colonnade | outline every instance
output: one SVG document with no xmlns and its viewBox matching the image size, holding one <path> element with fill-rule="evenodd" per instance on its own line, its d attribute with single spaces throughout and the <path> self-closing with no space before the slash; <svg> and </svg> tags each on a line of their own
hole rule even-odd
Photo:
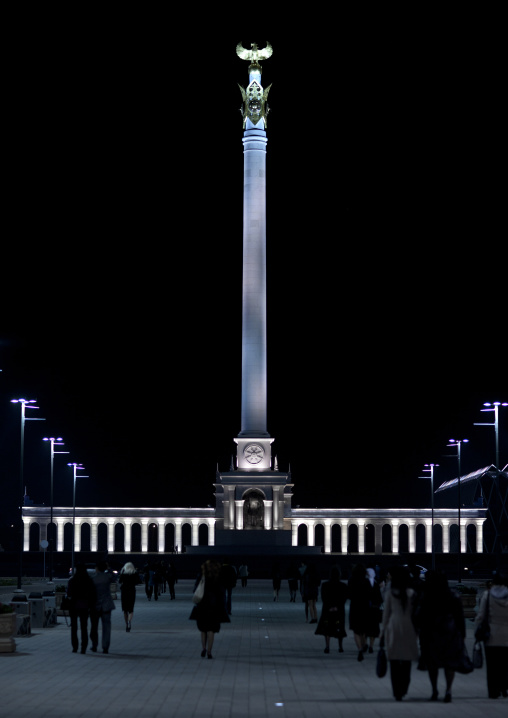
<svg viewBox="0 0 508 718">
<path fill-rule="evenodd" d="M 433 527 L 431 519 L 393 519 L 380 521 L 361 519 L 308 519 L 292 521 L 292 546 L 298 546 L 299 530 L 302 525 L 307 526 L 307 546 L 315 546 L 316 529 L 320 526 L 324 526 L 324 553 L 330 553 L 332 545 L 332 529 L 334 525 L 340 526 L 341 537 L 341 553 L 347 553 L 349 543 L 349 533 L 351 526 L 356 526 L 358 530 L 358 553 L 365 553 L 365 541 L 367 526 L 373 526 L 375 534 L 374 539 L 375 553 L 382 553 L 383 539 L 382 535 L 383 527 L 387 525 L 391 528 L 391 542 L 390 553 L 399 553 L 399 528 L 407 525 L 408 535 L 409 553 L 416 553 L 416 529 L 418 525 L 423 525 L 425 532 L 425 552 L 432 553 L 432 533 Z M 476 540 L 475 551 L 479 553 L 483 552 L 483 524 L 485 519 L 460 519 L 460 540 L 461 552 L 465 553 L 467 549 L 467 526 L 474 526 L 476 530 Z M 442 553 L 449 553 L 451 544 L 450 537 L 452 526 L 458 526 L 457 520 L 443 518 L 435 521 L 433 525 L 442 527 Z"/>
<path fill-rule="evenodd" d="M 352 528 L 355 532 L 355 552 L 366 553 L 366 531 L 374 529 L 374 540 L 370 539 L 369 546 L 374 546 L 374 553 L 399 553 L 400 528 L 406 526 L 409 553 L 416 553 L 416 534 L 418 525 L 423 527 L 425 552 L 432 553 L 432 526 L 440 526 L 442 533 L 442 553 L 450 553 L 452 528 L 458 525 L 457 512 L 450 510 L 438 510 L 433 518 L 428 510 L 341 510 L 297 509 L 289 512 L 282 520 L 284 528 L 278 530 L 291 530 L 291 546 L 296 547 L 302 543 L 300 527 L 306 526 L 306 546 L 315 546 L 318 527 L 323 529 L 323 549 L 326 554 L 332 552 L 333 527 L 340 526 L 340 553 L 348 553 Z M 87 524 L 89 528 L 89 550 L 98 551 L 99 526 L 104 525 L 106 530 L 107 551 L 115 552 L 115 535 L 119 523 L 123 528 L 123 543 L 125 553 L 133 550 L 133 526 L 140 526 L 141 552 L 149 551 L 149 526 L 157 527 L 157 551 L 163 553 L 166 549 L 166 526 L 173 526 L 174 547 L 183 548 L 183 527 L 188 525 L 190 529 L 190 546 L 200 546 L 200 527 L 206 526 L 206 545 L 215 546 L 217 521 L 213 509 L 183 510 L 178 514 L 176 509 L 142 509 L 139 516 L 133 513 L 125 516 L 126 510 L 79 508 L 74 519 L 74 551 L 82 551 L 82 529 Z M 460 546 L 463 553 L 467 552 L 467 527 L 474 526 L 476 533 L 474 551 L 483 553 L 483 524 L 486 519 L 486 510 L 462 509 L 460 524 Z M 47 538 L 50 516 L 48 507 L 23 507 L 24 535 L 24 551 L 30 551 L 31 524 L 37 524 L 39 528 L 39 542 Z M 52 517 L 56 528 L 56 551 L 64 551 L 64 526 L 73 523 L 72 509 L 57 509 Z M 237 531 L 243 529 L 243 501 L 234 501 L 235 519 L 232 524 Z M 265 502 L 265 516 L 272 516 L 273 502 Z M 266 530 L 275 530 L 277 526 L 270 522 Z M 383 528 L 389 526 L 389 535 L 383 535 Z M 188 541 L 188 531 L 185 537 Z"/>
<path fill-rule="evenodd" d="M 132 528 L 136 523 L 141 529 L 141 552 L 147 552 L 149 544 L 148 532 L 151 525 L 155 524 L 158 530 L 158 540 L 157 551 L 162 554 L 167 550 L 165 544 L 165 531 L 167 525 L 174 525 L 174 546 L 182 548 L 182 530 L 184 523 L 191 526 L 191 546 L 199 546 L 199 527 L 204 524 L 208 530 L 208 546 L 214 546 L 215 540 L 215 521 L 208 519 L 204 521 L 199 519 L 192 519 L 188 520 L 178 519 L 167 521 L 160 519 L 125 519 L 117 520 L 110 518 L 102 520 L 97 518 L 90 519 L 80 518 L 74 521 L 74 550 L 78 552 L 82 550 L 82 527 L 86 524 L 90 526 L 90 550 L 95 553 L 98 549 L 98 539 L 99 525 L 106 525 L 108 554 L 115 552 L 115 528 L 120 523 L 124 528 L 124 552 L 132 552 Z M 49 521 L 39 521 L 35 519 L 24 520 L 24 551 L 28 551 L 30 547 L 30 527 L 32 523 L 38 523 L 40 527 L 40 540 L 46 539 L 48 534 Z M 64 528 L 67 523 L 72 526 L 72 522 L 65 518 L 59 518 L 54 521 L 56 528 L 56 551 L 64 551 Z"/>
</svg>

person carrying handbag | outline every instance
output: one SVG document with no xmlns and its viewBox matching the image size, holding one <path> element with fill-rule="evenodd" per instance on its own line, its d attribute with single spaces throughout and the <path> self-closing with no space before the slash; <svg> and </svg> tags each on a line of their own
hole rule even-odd
<svg viewBox="0 0 508 718">
<path fill-rule="evenodd" d="M 221 566 L 217 561 L 208 560 L 201 566 L 202 572 L 201 577 L 197 577 L 194 594 L 201 584 L 204 592 L 201 597 L 195 596 L 197 600 L 188 619 L 195 620 L 201 635 L 201 657 L 213 658 L 212 649 L 214 642 L 215 634 L 219 632 L 221 623 L 229 623 L 230 621 L 225 605 L 224 587 L 221 581 Z"/>
</svg>

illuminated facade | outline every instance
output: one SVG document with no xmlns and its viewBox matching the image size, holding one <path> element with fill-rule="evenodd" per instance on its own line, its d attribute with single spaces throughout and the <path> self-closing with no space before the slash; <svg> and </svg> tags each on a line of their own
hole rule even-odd
<svg viewBox="0 0 508 718">
<path fill-rule="evenodd" d="M 373 553 L 378 554 L 432 552 L 432 509 L 289 509 L 284 510 L 283 521 L 291 540 L 290 546 L 322 546 L 323 553 Z M 181 552 L 183 546 L 215 546 L 217 520 L 215 509 L 175 508 L 80 508 L 76 509 L 74 531 L 75 551 L 138 552 Z M 47 538 L 50 515 L 50 507 L 28 506 L 23 509 L 24 533 L 24 551 L 39 550 L 40 541 Z M 483 525 L 486 519 L 486 509 L 461 509 L 461 542 L 462 552 L 482 553 L 483 549 Z M 450 553 L 457 549 L 457 509 L 434 509 L 434 543 L 437 552 Z M 53 511 L 53 520 L 56 527 L 56 551 L 71 551 L 73 522 L 72 507 L 55 507 Z M 241 531 L 243 519 L 239 519 L 236 529 Z M 236 507 L 244 509 L 239 502 Z"/>
<path fill-rule="evenodd" d="M 234 440 L 237 445 L 236 465 L 225 472 L 217 472 L 215 485 L 216 509 L 148 508 L 75 508 L 74 551 L 142 552 L 180 552 L 184 546 L 251 548 L 262 544 L 288 548 L 321 546 L 324 553 L 387 553 L 432 551 L 432 515 L 430 509 L 295 509 L 291 508 L 292 486 L 290 473 L 281 472 L 272 454 L 272 441 L 267 429 L 266 191 L 267 99 L 269 90 L 262 87 L 260 61 L 272 55 L 271 45 L 261 50 L 254 44 L 249 51 L 239 45 L 236 50 L 240 58 L 249 61 L 249 85 L 241 89 L 243 101 L 244 191 L 242 321 L 242 386 L 241 431 Z M 36 550 L 47 536 L 50 516 L 48 507 L 25 506 L 23 510 L 24 550 Z M 460 520 L 461 550 L 483 551 L 483 526 L 487 511 L 480 509 L 462 509 Z M 437 509 L 434 513 L 434 542 L 444 554 L 451 550 L 454 530 L 458 533 L 457 510 Z M 73 509 L 53 508 L 57 551 L 70 550 L 72 544 Z"/>
</svg>

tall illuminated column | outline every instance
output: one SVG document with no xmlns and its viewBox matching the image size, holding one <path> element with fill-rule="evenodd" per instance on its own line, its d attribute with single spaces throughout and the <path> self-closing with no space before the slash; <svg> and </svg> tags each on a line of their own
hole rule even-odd
<svg viewBox="0 0 508 718">
<path fill-rule="evenodd" d="M 261 82 L 261 67 L 258 60 L 271 57 L 272 49 L 269 44 L 261 51 L 254 43 L 251 50 L 245 50 L 240 44 L 237 48 L 237 53 L 242 59 L 249 60 L 249 85 L 245 90 L 242 86 L 244 129 L 243 141 L 244 149 L 243 253 L 242 338 L 242 385 L 241 430 L 235 441 L 238 445 L 237 458 L 238 470 L 261 471 L 271 468 L 271 439 L 267 430 L 267 327 L 266 294 L 266 118 L 268 111 L 267 98 L 270 87 L 263 89 Z"/>
</svg>

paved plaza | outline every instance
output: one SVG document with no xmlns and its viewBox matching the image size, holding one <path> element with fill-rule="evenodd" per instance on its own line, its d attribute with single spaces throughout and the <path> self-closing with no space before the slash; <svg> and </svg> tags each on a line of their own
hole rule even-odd
<svg viewBox="0 0 508 718">
<path fill-rule="evenodd" d="M 508 699 L 488 700 L 484 667 L 466 676 L 456 675 L 452 704 L 428 702 L 431 691 L 427 674 L 413 668 L 409 693 L 402 703 L 396 703 L 392 696 L 389 676 L 379 680 L 375 673 L 375 652 L 359 664 L 352 634 L 344 642 L 345 653 L 338 654 L 336 641 L 329 655 L 324 654 L 324 638 L 314 635 L 315 625 L 306 623 L 303 602 L 290 603 L 287 588 L 283 583 L 279 602 L 274 602 L 270 580 L 251 580 L 246 588 L 237 587 L 234 591 L 231 624 L 225 625 L 216 637 L 212 660 L 200 658 L 200 638 L 194 621 L 189 621 L 193 581 L 183 580 L 176 585 L 176 600 L 171 601 L 167 592 L 156 602 L 146 600 L 142 586 L 138 590 L 132 632 L 126 633 L 118 594 L 114 613 L 110 653 L 72 654 L 69 629 L 62 617 L 57 626 L 33 630 L 31 636 L 16 638 L 17 652 L 0 655 L 0 717 L 5 718 L 86 718 L 189 717 L 241 717 L 312 718 L 346 716 L 373 718 L 380 716 L 459 716 L 465 718 L 508 715 Z M 468 648 L 472 649 L 472 622 L 468 620 Z M 440 698 L 444 697 L 444 677 L 440 671 Z M 10 598 L 12 591 L 2 588 L 2 601 Z M 26 586 L 27 592 L 41 587 Z"/>
</svg>

